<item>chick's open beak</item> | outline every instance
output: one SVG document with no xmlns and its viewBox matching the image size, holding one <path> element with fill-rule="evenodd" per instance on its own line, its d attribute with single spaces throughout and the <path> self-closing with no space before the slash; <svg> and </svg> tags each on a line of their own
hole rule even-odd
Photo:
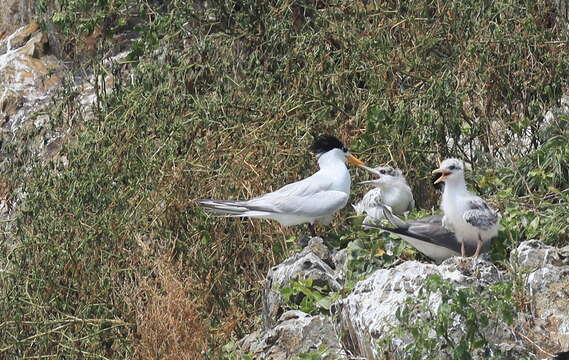
<svg viewBox="0 0 569 360">
<path fill-rule="evenodd" d="M 375 176 L 379 178 L 380 176 L 380 172 L 375 169 L 368 167 L 364 165 L 362 165 L 361 168 L 362 168 Z"/>
<path fill-rule="evenodd" d="M 352 155 L 351 154 L 347 156 L 347 161 L 348 163 L 356 166 L 360 166 L 360 167 L 365 165 L 365 163 L 360 160 Z"/>
<path fill-rule="evenodd" d="M 441 176 L 436 179 L 434 183 L 435 184 L 437 184 L 445 180 L 447 176 L 451 174 L 449 171 L 439 168 L 432 171 L 432 174 L 441 174 Z"/>
</svg>

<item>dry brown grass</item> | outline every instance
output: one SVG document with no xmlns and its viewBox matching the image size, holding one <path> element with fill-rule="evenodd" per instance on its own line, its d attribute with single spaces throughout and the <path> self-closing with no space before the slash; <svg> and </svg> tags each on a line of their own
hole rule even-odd
<svg viewBox="0 0 569 360">
<path fill-rule="evenodd" d="M 136 313 L 137 338 L 134 347 L 136 356 L 140 359 L 166 359 L 175 360 L 198 359 L 208 347 L 208 325 L 203 313 L 204 299 L 197 290 L 202 287 L 191 275 L 179 270 L 183 268 L 180 263 L 175 263 L 168 259 L 162 258 L 156 262 L 155 267 L 151 274 L 140 281 L 136 289 L 138 295 L 132 306 Z"/>
</svg>

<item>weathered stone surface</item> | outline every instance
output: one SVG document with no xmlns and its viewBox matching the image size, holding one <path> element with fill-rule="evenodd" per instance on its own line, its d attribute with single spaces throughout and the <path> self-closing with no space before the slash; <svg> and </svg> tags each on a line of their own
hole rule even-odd
<svg viewBox="0 0 569 360">
<path fill-rule="evenodd" d="M 49 116 L 45 114 L 47 107 L 53 104 L 52 98 L 61 87 L 66 70 L 62 62 L 49 52 L 48 38 L 40 31 L 37 23 L 32 22 L 0 40 L 0 124 L 1 128 L 0 139 L 4 144 L 13 143 L 14 148 L 31 150 L 31 153 L 54 161 L 73 123 L 71 121 L 62 127 L 54 128 Z M 77 94 L 76 105 L 72 111 L 73 119 L 80 121 L 87 121 L 94 118 L 94 105 L 99 94 L 112 92 L 115 87 L 114 71 L 107 71 L 104 76 L 92 75 L 73 86 Z M 127 56 L 128 50 L 104 60 L 103 65 L 109 68 L 116 66 L 127 67 L 120 62 Z M 25 144 L 16 144 L 21 136 L 25 140 Z"/>
<path fill-rule="evenodd" d="M 24 102 L 24 98 L 17 93 L 9 89 L 6 89 L 0 98 L 0 113 L 4 114 L 3 118 L 7 119 L 15 114 L 22 106 Z"/>
<path fill-rule="evenodd" d="M 282 360 L 293 359 L 295 355 L 317 351 L 322 346 L 327 349 L 325 359 L 348 359 L 342 348 L 340 342 L 330 318 L 322 315 L 316 316 L 312 316 L 301 311 L 296 310 L 292 310 L 284 313 L 278 320 L 277 325 L 265 331 L 258 331 L 246 336 L 238 343 L 240 350 L 244 353 L 253 355 L 254 359 L 273 360 Z"/>
<path fill-rule="evenodd" d="M 5 98 L 7 92 L 29 101 L 45 97 L 47 93 L 60 85 L 62 64 L 54 57 L 46 54 L 48 46 L 46 36 L 39 31 L 36 22 L 19 29 L 14 33 L 0 41 L 0 49 L 6 49 L 0 56 L 0 83 L 1 97 Z"/>
<path fill-rule="evenodd" d="M 527 278 L 527 284 L 531 299 L 532 319 L 528 319 L 529 335 L 542 345 L 552 351 L 564 351 L 569 349 L 569 246 L 558 248 L 548 246 L 537 240 L 531 240 L 522 243 L 518 248 L 511 253 L 511 261 L 530 273 Z"/>
<path fill-rule="evenodd" d="M 52 138 L 61 136 L 53 131 L 46 131 L 45 127 L 46 121 L 42 121 L 41 127 L 34 125 L 36 114 L 52 104 L 50 99 L 61 85 L 63 76 L 64 65 L 54 56 L 47 54 L 48 46 L 47 37 L 40 32 L 37 22 L 18 28 L 15 32 L 0 40 L 0 122 L 2 129 L 0 140 L 5 144 L 11 143 L 13 147 L 22 151 L 32 150 L 34 154 L 41 153 L 45 144 Z M 25 144 L 19 143 L 20 139 L 25 140 Z M 3 160 L 0 154 L 0 161 Z"/>
<path fill-rule="evenodd" d="M 334 271 L 329 264 L 332 264 L 330 251 L 323 243 L 322 238 L 312 238 L 307 247 L 300 252 L 289 258 L 282 263 L 274 267 L 269 271 L 264 287 L 263 310 L 263 322 L 265 329 L 272 327 L 283 312 L 283 300 L 278 290 L 283 286 L 288 284 L 290 280 L 309 279 L 313 280 L 315 285 L 322 286 L 328 285 L 331 290 L 339 290 L 341 286 Z"/>
<path fill-rule="evenodd" d="M 32 19 L 35 13 L 35 2 L 32 0 L 0 0 L 0 22 L 0 33 L 13 31 L 14 29 L 27 23 Z"/>
<path fill-rule="evenodd" d="M 505 279 L 499 269 L 488 261 L 479 259 L 475 264 L 471 258 L 453 257 L 438 265 L 408 261 L 390 269 L 380 269 L 357 284 L 349 295 L 335 303 L 332 308 L 333 316 L 311 316 L 298 311 L 288 311 L 283 314 L 282 300 L 277 289 L 292 279 L 309 278 L 328 285 L 337 290 L 343 282 L 348 254 L 346 249 L 336 252 L 327 249 L 320 238 L 314 238 L 302 252 L 295 255 L 270 271 L 265 289 L 264 312 L 265 327 L 239 341 L 240 349 L 258 359 L 289 359 L 298 354 L 316 350 L 322 344 L 332 350 L 331 354 L 340 358 L 375 359 L 382 358 L 377 352 L 376 341 L 389 332 L 397 323 L 396 311 L 410 298 L 416 297 L 428 276 L 437 275 L 452 282 L 457 288 L 468 287 L 482 289 Z M 536 355 L 542 358 L 548 358 L 548 352 L 540 352 L 540 348 L 547 349 L 550 353 L 569 350 L 569 246 L 560 249 L 545 245 L 541 242 L 533 240 L 522 243 L 511 255 L 511 263 L 523 273 L 528 273 L 527 282 L 531 302 L 529 312 L 520 312 L 511 326 L 494 319 L 490 325 L 480 331 L 505 358 L 517 359 Z M 411 339 L 403 337 L 394 339 L 388 359 L 404 359 L 406 355 L 404 349 Z M 456 341 L 464 331 L 463 321 L 457 315 L 448 335 Z M 431 312 L 436 313 L 442 301 L 439 294 L 430 294 L 428 306 Z M 485 359 L 490 355 L 479 350 L 471 354 L 474 359 Z M 422 313 L 416 313 L 417 318 L 423 317 Z"/>
<path fill-rule="evenodd" d="M 348 266 L 348 249 L 342 249 L 333 253 L 332 257 L 332 261 L 334 266 L 336 277 L 340 283 L 344 283 Z"/>
<path fill-rule="evenodd" d="M 521 243 L 518 248 L 512 251 L 510 255 L 510 260 L 516 263 L 527 270 L 534 270 L 537 268 L 549 265 L 558 266 L 569 265 L 569 246 L 558 248 L 546 245 L 542 242 L 538 240 L 529 240 Z"/>
<path fill-rule="evenodd" d="M 98 95 L 108 95 L 114 90 L 116 78 L 112 74 L 106 73 L 107 74 L 97 76 L 93 75 L 91 76 L 78 86 L 79 96 L 78 101 L 83 111 L 82 117 L 86 120 L 92 120 L 95 116 L 95 108 Z M 116 66 L 128 56 L 129 51 L 124 51 L 117 54 L 110 58 L 103 61 L 103 65 L 109 68 Z"/>
<path fill-rule="evenodd" d="M 373 359 L 377 357 L 375 342 L 389 331 L 394 324 L 398 321 L 395 315 L 398 308 L 403 305 L 406 299 L 417 295 L 427 277 L 434 275 L 439 275 L 444 279 L 448 279 L 458 287 L 463 287 L 476 285 L 483 286 L 493 284 L 501 280 L 501 276 L 497 268 L 489 262 L 479 261 L 473 269 L 470 265 L 471 259 L 460 258 L 455 257 L 446 260 L 440 265 L 426 264 L 413 261 L 409 261 L 390 269 L 378 270 L 366 279 L 358 283 L 351 294 L 337 303 L 340 331 L 345 335 L 343 343 L 351 353 L 366 359 Z M 441 302 L 440 296 L 431 298 L 432 310 L 436 312 Z M 407 339 L 399 339 L 398 343 L 401 348 L 406 344 Z M 495 338 L 502 338 L 504 334 L 491 334 Z M 497 327 L 496 331 L 503 329 Z"/>
<path fill-rule="evenodd" d="M 11 34 L 0 41 L 0 55 L 4 54 L 11 50 L 17 49 L 21 47 L 29 41 L 32 35 L 36 34 L 39 29 L 39 25 L 35 22 L 32 22 L 27 25 L 21 27 Z"/>
</svg>

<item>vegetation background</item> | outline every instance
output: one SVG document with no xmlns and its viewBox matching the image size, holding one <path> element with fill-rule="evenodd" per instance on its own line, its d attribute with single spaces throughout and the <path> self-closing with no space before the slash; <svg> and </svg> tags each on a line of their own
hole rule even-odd
<svg viewBox="0 0 569 360">
<path fill-rule="evenodd" d="M 273 222 L 209 218 L 194 202 L 200 198 L 247 198 L 270 191 L 315 172 L 317 164 L 307 150 L 315 134 L 330 133 L 344 139 L 353 153 L 373 166 L 388 163 L 404 169 L 421 209 L 436 208 L 438 196 L 430 184 L 430 173 L 439 157 L 458 156 L 473 165 L 467 181 L 503 213 L 503 228 L 493 254 L 495 261 L 505 260 L 509 251 L 524 239 L 539 238 L 552 245 L 568 245 L 569 147 L 568 119 L 560 104 L 569 82 L 568 18 L 566 4 L 549 0 L 517 0 L 320 1 L 316 0 L 230 1 L 36 0 L 38 15 L 53 47 L 75 72 L 49 111 L 52 129 L 71 127 L 72 133 L 62 151 L 70 163 L 34 162 L 23 149 L 7 149 L 20 159 L 3 171 L 4 186 L 27 194 L 19 206 L 16 226 L 1 244 L 11 268 L 0 274 L 0 358 L 219 358 L 220 346 L 249 332 L 258 322 L 262 281 L 268 269 L 291 253 L 303 228 L 284 228 Z M 77 91 L 72 87 L 74 74 L 115 75 L 113 89 L 100 88 L 94 121 L 78 119 Z M 339 238 L 356 232 L 348 205 L 328 230 Z M 136 38 L 126 62 L 106 62 L 125 33 Z M 366 176 L 357 169 L 350 169 L 354 178 Z M 32 167 L 31 175 L 21 176 L 23 167 Z M 354 188 L 354 201 L 366 189 Z"/>
</svg>

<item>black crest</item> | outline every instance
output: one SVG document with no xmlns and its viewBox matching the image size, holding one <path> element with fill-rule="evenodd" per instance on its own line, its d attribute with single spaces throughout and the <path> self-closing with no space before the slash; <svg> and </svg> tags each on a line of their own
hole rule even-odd
<svg viewBox="0 0 569 360">
<path fill-rule="evenodd" d="M 321 135 L 316 138 L 311 148 L 312 151 L 317 154 L 321 154 L 329 151 L 336 148 L 340 149 L 346 152 L 347 150 L 342 142 L 337 138 L 333 136 L 329 135 Z"/>
</svg>

